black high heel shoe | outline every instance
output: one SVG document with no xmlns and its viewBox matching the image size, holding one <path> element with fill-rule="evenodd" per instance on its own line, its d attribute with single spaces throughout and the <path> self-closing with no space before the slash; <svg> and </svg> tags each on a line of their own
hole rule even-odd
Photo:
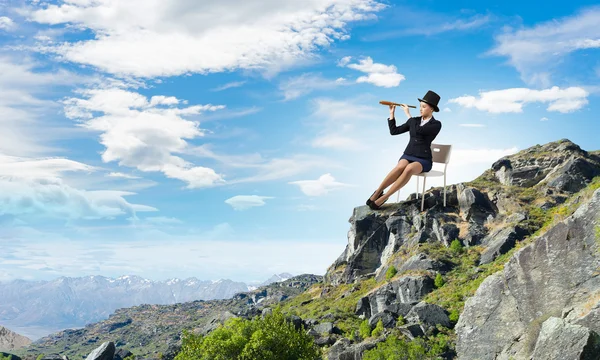
<svg viewBox="0 0 600 360">
<path fill-rule="evenodd" d="M 371 208 L 369 209 L 376 210 L 380 210 L 382 205 L 385 204 L 385 200 L 381 205 L 377 205 L 374 201 L 372 201 L 367 205 Z M 386 200 L 387 202 L 387 199 Z"/>
<path fill-rule="evenodd" d="M 367 204 L 370 208 L 372 206 L 370 205 L 375 203 L 371 200 L 370 200 L 373 195 L 376 191 L 368 198 L 368 200 L 366 202 L 366 206 Z M 376 198 L 378 199 L 384 195 L 384 191 L 382 191 L 380 195 Z"/>
</svg>

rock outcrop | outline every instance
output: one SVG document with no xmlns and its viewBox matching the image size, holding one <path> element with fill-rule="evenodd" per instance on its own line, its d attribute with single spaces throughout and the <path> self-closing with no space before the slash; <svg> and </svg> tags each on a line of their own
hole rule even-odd
<svg viewBox="0 0 600 360">
<path fill-rule="evenodd" d="M 481 176 L 473 182 L 447 186 L 446 207 L 443 206 L 443 189 L 437 188 L 428 190 L 425 194 L 425 210 L 420 212 L 420 203 L 412 193 L 405 202 L 384 204 L 380 211 L 372 211 L 366 205 L 355 208 L 349 220 L 348 244 L 345 250 L 329 268 L 325 276 L 325 282 L 334 285 L 354 282 L 374 275 L 378 281 L 383 279 L 388 268 L 392 266 L 403 271 L 414 269 L 428 270 L 431 274 L 448 271 L 448 264 L 427 261 L 415 265 L 416 259 L 408 259 L 402 256 L 402 250 L 414 248 L 416 244 L 430 242 L 448 245 L 457 238 L 464 246 L 482 245 L 483 249 L 481 264 L 488 263 L 513 248 L 516 244 L 539 228 L 541 224 L 536 223 L 534 208 L 545 209 L 563 203 L 567 197 L 587 186 L 594 177 L 600 175 L 600 156 L 586 152 L 570 141 L 565 139 L 543 145 L 538 145 L 498 160 Z"/>
<path fill-rule="evenodd" d="M 460 359 L 528 359 L 532 354 L 537 359 L 600 359 L 598 337 L 600 327 L 600 188 L 588 202 L 580 206 L 573 215 L 552 228 L 548 232 L 514 254 L 505 266 L 504 270 L 485 279 L 474 296 L 468 300 L 456 326 L 457 339 L 457 352 Z"/>
<path fill-rule="evenodd" d="M 0 351 L 9 351 L 22 348 L 28 346 L 32 341 L 28 338 L 24 336 L 18 334 L 4 327 L 0 326 Z"/>
</svg>

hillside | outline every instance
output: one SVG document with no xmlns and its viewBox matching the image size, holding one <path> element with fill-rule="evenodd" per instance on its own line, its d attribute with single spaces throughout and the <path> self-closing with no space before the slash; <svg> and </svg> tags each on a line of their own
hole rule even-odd
<svg viewBox="0 0 600 360">
<path fill-rule="evenodd" d="M 533 147 L 499 160 L 474 181 L 449 186 L 445 208 L 441 188 L 428 189 L 423 213 L 413 193 L 407 201 L 385 204 L 381 211 L 372 211 L 366 206 L 356 207 L 351 214 L 347 248 L 328 269 L 323 280 L 305 281 L 291 293 L 283 293 L 296 279 L 290 279 L 269 290 L 240 294 L 230 301 L 196 302 L 167 307 L 137 307 L 116 312 L 107 322 L 90 325 L 80 333 L 60 333 L 29 348 L 28 355 L 51 351 L 80 355 L 105 341 L 115 341 L 118 347 L 135 347 L 134 355 L 171 359 L 179 346 L 179 331 L 185 327 L 205 333 L 229 316 L 251 317 L 262 313 L 265 308 L 280 305 L 297 326 L 312 335 L 328 360 L 361 359 L 369 353 L 395 350 L 413 354 L 411 358 L 510 359 L 559 359 L 566 352 L 570 358 L 598 359 L 600 350 L 598 321 L 600 314 L 600 152 L 586 152 L 565 139 Z M 258 293 L 265 294 L 269 301 L 255 299 Z"/>
<path fill-rule="evenodd" d="M 237 294 L 231 299 L 186 302 L 172 305 L 143 305 L 116 310 L 107 320 L 87 325 L 83 329 L 65 330 L 37 340 L 25 350 L 13 352 L 21 357 L 35 359 L 40 354 L 59 354 L 71 357 L 85 356 L 105 341 L 113 341 L 118 348 L 125 348 L 137 355 L 144 356 L 172 353 L 176 349 L 182 330 L 210 331 L 218 324 L 219 320 L 235 316 L 253 316 L 261 313 L 262 307 L 298 294 L 317 282 L 322 281 L 322 277 L 307 275 L 300 275 L 285 281 L 264 286 L 252 291 Z"/>
<path fill-rule="evenodd" d="M 31 344 L 31 340 L 8 329 L 0 326 L 0 351 L 11 351 L 25 347 Z"/>
</svg>

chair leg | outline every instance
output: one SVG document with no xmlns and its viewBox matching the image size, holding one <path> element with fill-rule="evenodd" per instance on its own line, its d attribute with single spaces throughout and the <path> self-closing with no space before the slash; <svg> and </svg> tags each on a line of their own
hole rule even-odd
<svg viewBox="0 0 600 360">
<path fill-rule="evenodd" d="M 417 188 L 416 193 L 416 198 L 418 201 L 419 195 L 418 197 L 419 193 L 419 180 L 420 182 L 418 175 L 416 178 L 416 184 Z"/>
<path fill-rule="evenodd" d="M 446 174 L 444 171 L 444 207 L 446 207 Z"/>
<path fill-rule="evenodd" d="M 421 211 L 423 211 L 424 207 L 424 196 L 426 185 L 426 176 L 423 177 L 424 179 L 423 189 L 422 198 Z"/>
</svg>

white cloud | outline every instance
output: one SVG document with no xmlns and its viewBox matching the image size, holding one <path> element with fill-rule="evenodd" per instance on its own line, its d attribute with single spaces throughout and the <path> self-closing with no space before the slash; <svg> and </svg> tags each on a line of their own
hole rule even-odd
<svg viewBox="0 0 600 360">
<path fill-rule="evenodd" d="M 324 157 L 304 154 L 297 154 L 284 157 L 267 159 L 257 153 L 253 153 L 240 155 L 231 155 L 219 154 L 211 150 L 207 144 L 193 148 L 188 153 L 196 156 L 208 158 L 218 161 L 224 166 L 238 170 L 250 170 L 255 174 L 247 176 L 229 180 L 227 184 L 235 184 L 253 182 L 271 181 L 298 175 L 304 172 L 320 168 L 340 168 L 339 164 Z"/>
<path fill-rule="evenodd" d="M 53 101 L 45 99 L 54 93 L 60 93 L 60 87 L 85 82 L 86 79 L 61 69 L 57 69 L 53 71 L 41 70 L 44 65 L 27 57 L 17 59 L 5 56 L 0 56 L 0 108 L 2 132 L 0 132 L 0 154 L 5 154 L 17 156 L 37 156 L 41 154 L 46 154 L 53 149 L 46 145 L 50 140 L 54 114 L 61 108 Z"/>
<path fill-rule="evenodd" d="M 337 126 L 341 122 L 351 121 L 368 120 L 372 119 L 379 109 L 380 112 L 382 108 L 366 105 L 357 104 L 353 99 L 348 100 L 333 100 L 325 98 L 320 98 L 313 101 L 315 109 L 313 113 L 313 116 L 319 117 L 336 122 Z"/>
<path fill-rule="evenodd" d="M 239 87 L 243 86 L 246 82 L 247 81 L 239 81 L 235 82 L 231 82 L 215 88 L 211 90 L 214 91 L 222 91 L 227 89 Z"/>
<path fill-rule="evenodd" d="M 228 224 L 220 228 L 225 236 L 208 240 L 206 233 L 195 236 L 173 236 L 165 235 L 150 242 L 127 239 L 120 239 L 111 242 L 99 241 L 92 244 L 68 239 L 46 239 L 42 242 L 22 241 L 11 250 L 11 259 L 3 259 L 0 263 L 0 272 L 5 280 L 16 278 L 54 278 L 58 276 L 80 276 L 84 274 L 101 274 L 105 276 L 118 277 L 124 274 L 138 275 L 153 280 L 176 278 L 196 277 L 205 280 L 229 278 L 238 281 L 248 281 L 267 278 L 274 273 L 289 272 L 299 274 L 305 273 L 324 274 L 331 261 L 343 251 L 347 243 L 317 239 L 290 240 L 283 238 L 264 240 L 246 236 L 241 240 L 230 238 L 233 234 L 226 230 Z M 100 252 L 102 257 L 96 256 Z"/>
<path fill-rule="evenodd" d="M 449 108 L 447 107 L 442 110 L 444 112 L 451 112 L 453 111 Z"/>
<path fill-rule="evenodd" d="M 473 149 L 462 149 L 460 148 L 452 150 L 450 162 L 453 166 L 457 166 L 481 164 L 485 164 L 489 167 L 494 162 L 503 157 L 517 153 L 519 148 L 513 147 L 512 148 L 500 149 L 485 148 Z M 465 179 L 461 181 L 469 181 L 473 179 Z"/>
<path fill-rule="evenodd" d="M 272 197 L 253 195 L 237 195 L 226 200 L 224 202 L 232 206 L 234 210 L 245 210 L 249 209 L 253 207 L 257 207 L 266 205 L 264 200 L 274 198 Z"/>
<path fill-rule="evenodd" d="M 372 119 L 379 109 L 370 106 L 358 104 L 353 100 L 344 101 L 321 98 L 313 101 L 314 110 L 311 116 L 312 119 L 317 119 L 317 126 L 321 129 L 312 141 L 311 145 L 316 148 L 326 148 L 344 150 L 360 151 L 366 148 L 363 138 L 357 139 L 356 134 L 365 134 L 362 130 L 363 124 Z"/>
<path fill-rule="evenodd" d="M 16 26 L 16 25 L 13 20 L 8 17 L 4 16 L 0 16 L 0 30 L 13 30 Z"/>
<path fill-rule="evenodd" d="M 62 178 L 67 172 L 94 172 L 95 168 L 72 160 L 56 158 L 35 159 L 0 156 L 0 201 L 3 205 L 0 209 L 2 215 L 8 214 L 16 216 L 29 215 L 54 217 L 66 220 L 73 219 L 87 219 L 110 218 L 122 215 L 130 215 L 134 217 L 137 211 L 157 211 L 153 207 L 128 203 L 123 197 L 136 194 L 131 192 L 105 190 L 87 191 L 74 188 L 65 183 Z"/>
<path fill-rule="evenodd" d="M 402 22 L 395 24 L 394 30 L 382 32 L 373 32 L 363 37 L 362 40 L 367 41 L 380 41 L 407 36 L 422 35 L 429 36 L 452 31 L 468 31 L 477 29 L 490 22 L 494 16 L 488 15 L 476 14 L 470 17 L 450 19 L 450 15 L 446 12 L 434 12 L 421 7 L 414 10 L 408 7 L 402 7 L 402 5 L 395 5 L 396 11 L 402 15 Z M 427 18 L 427 22 L 422 20 Z"/>
<path fill-rule="evenodd" d="M 365 146 L 357 140 L 352 138 L 343 136 L 336 134 L 330 134 L 326 135 L 320 136 L 313 140 L 312 146 L 316 148 L 325 148 L 353 150 L 356 151 L 365 149 Z"/>
<path fill-rule="evenodd" d="M 550 120 L 546 117 L 543 117 L 539 120 L 542 121 L 547 121 Z"/>
<path fill-rule="evenodd" d="M 184 116 L 200 114 L 205 111 L 215 111 L 225 107 L 221 105 L 196 105 L 182 108 L 169 106 L 165 108 L 157 106 L 178 104 L 179 100 L 173 97 L 154 96 L 149 103 L 146 97 L 138 93 L 114 89 L 94 89 L 82 91 L 83 98 L 70 98 L 64 101 L 66 115 L 70 118 L 80 121 L 79 125 L 87 129 L 102 132 L 100 141 L 106 148 L 102 155 L 104 162 L 118 161 L 119 165 L 133 167 L 145 172 L 153 172 L 160 171 L 170 178 L 178 179 L 187 183 L 188 188 L 208 187 L 224 182 L 223 178 L 212 169 L 206 167 L 196 166 L 173 154 L 185 152 L 189 145 L 185 140 L 203 136 L 203 132 L 195 121 L 185 120 Z"/>
<path fill-rule="evenodd" d="M 140 177 L 132 175 L 122 173 L 118 172 L 112 172 L 108 174 L 105 176 L 112 177 L 122 178 L 129 179 L 139 179 Z"/>
<path fill-rule="evenodd" d="M 340 78 L 333 80 L 323 78 L 320 74 L 310 74 L 303 74 L 297 77 L 290 78 L 282 82 L 279 87 L 284 94 L 284 100 L 291 100 L 310 93 L 315 90 L 328 90 L 333 89 L 339 86 L 347 84 L 346 79 Z"/>
<path fill-rule="evenodd" d="M 587 97 L 589 94 L 586 90 L 580 87 L 572 87 L 561 89 L 555 85 L 554 87 L 542 90 L 536 90 L 525 88 L 514 88 L 494 91 L 480 92 L 479 97 L 471 96 L 464 96 L 448 100 L 451 103 L 456 103 L 467 108 L 474 108 L 492 113 L 506 113 L 513 112 L 517 113 L 522 112 L 523 105 L 533 102 L 549 103 L 546 111 L 557 111 L 563 113 L 571 112 L 579 109 L 588 103 Z"/>
<path fill-rule="evenodd" d="M 179 100 L 175 97 L 171 96 L 167 97 L 168 96 L 152 96 L 152 97 L 149 104 L 152 108 L 152 106 L 163 105 L 175 105 L 179 104 Z"/>
<path fill-rule="evenodd" d="M 73 42 L 54 46 L 42 46 L 41 50 L 54 52 L 69 61 L 92 65 L 113 74 L 128 74 L 141 77 L 171 76 L 189 73 L 206 73 L 240 69 L 261 70 L 273 73 L 309 58 L 320 48 L 327 47 L 334 41 L 348 39 L 346 29 L 349 23 L 373 18 L 375 13 L 386 6 L 371 0 L 319 0 L 289 1 L 269 0 L 257 2 L 238 0 L 192 2 L 185 0 L 176 0 L 167 2 L 138 0 L 120 1 L 69 1 L 59 5 L 47 4 L 39 5 L 28 14 L 30 19 L 39 23 L 51 25 L 75 25 L 82 29 L 88 29 L 95 33 L 94 39 Z"/>
<path fill-rule="evenodd" d="M 481 124 L 472 123 L 474 124 L 467 123 L 463 123 L 465 124 L 459 124 L 459 126 L 466 127 L 485 127 L 485 125 Z"/>
<path fill-rule="evenodd" d="M 349 57 L 343 57 L 338 63 L 339 66 L 343 66 L 363 72 L 369 75 L 357 78 L 356 82 L 361 83 L 366 82 L 377 86 L 389 88 L 390 87 L 397 87 L 405 78 L 402 74 L 398 74 L 396 66 L 392 65 L 386 65 L 379 63 L 374 63 L 370 56 L 360 60 L 358 64 L 350 64 L 351 58 Z"/>
<path fill-rule="evenodd" d="M 289 184 L 298 185 L 303 193 L 309 196 L 322 196 L 327 194 L 331 191 L 347 187 L 351 187 L 354 185 L 351 185 L 335 181 L 334 177 L 328 173 L 321 176 L 316 180 L 301 180 L 289 182 Z"/>
<path fill-rule="evenodd" d="M 550 72 L 553 66 L 560 63 L 563 57 L 573 52 L 583 49 L 596 48 L 600 47 L 600 8 L 592 7 L 583 10 L 576 14 L 558 19 L 554 19 L 531 27 L 515 30 L 511 29 L 496 37 L 497 44 L 488 54 L 507 56 L 510 62 L 521 74 L 524 80 L 530 83 L 538 83 L 548 87 L 550 79 Z"/>
</svg>

